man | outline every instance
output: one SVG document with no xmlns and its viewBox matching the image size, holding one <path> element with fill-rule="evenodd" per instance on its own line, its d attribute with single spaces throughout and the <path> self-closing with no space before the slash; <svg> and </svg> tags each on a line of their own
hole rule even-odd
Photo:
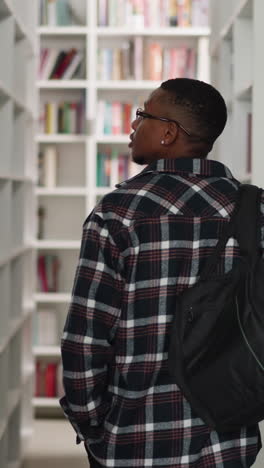
<svg viewBox="0 0 264 468">
<path fill-rule="evenodd" d="M 103 198 L 84 223 L 82 245 L 73 290 L 72 300 L 65 327 L 62 343 L 65 395 L 61 401 L 62 407 L 77 433 L 78 442 L 83 440 L 89 456 L 91 467 L 140 467 L 155 466 L 171 468 L 190 467 L 245 468 L 253 464 L 260 446 L 258 426 L 244 427 L 234 433 L 218 433 L 207 426 L 194 412 L 169 374 L 167 362 L 170 325 L 175 311 L 175 296 L 195 283 L 204 264 L 216 243 L 233 210 L 239 184 L 225 166 L 218 162 L 206 159 L 216 139 L 223 131 L 227 118 L 226 105 L 221 95 L 211 86 L 198 80 L 175 79 L 166 81 L 150 95 L 143 110 L 139 109 L 133 122 L 130 146 L 133 160 L 147 166 L 139 175 L 119 185 L 117 189 Z M 217 274 L 227 272 L 239 257 L 239 249 L 235 239 L 230 239 L 218 266 Z"/>
</svg>

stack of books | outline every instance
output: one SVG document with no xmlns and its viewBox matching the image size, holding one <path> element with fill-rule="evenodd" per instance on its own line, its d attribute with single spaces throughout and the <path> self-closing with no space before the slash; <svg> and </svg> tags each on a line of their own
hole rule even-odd
<svg viewBox="0 0 264 468">
<path fill-rule="evenodd" d="M 171 47 L 163 47 L 159 42 L 150 42 L 144 41 L 142 37 L 136 37 L 132 40 L 128 41 L 124 41 L 120 47 L 103 47 L 99 49 L 98 56 L 98 79 L 103 80 L 127 80 L 131 79 L 136 80 L 156 80 L 158 81 L 171 78 L 179 78 L 184 77 L 195 78 L 196 74 L 196 50 L 187 46 Z"/>
<path fill-rule="evenodd" d="M 115 27 L 126 26 L 142 28 L 145 27 L 181 27 L 200 26 L 198 27 L 208 26 L 209 8 L 209 0 L 98 0 L 98 22 L 99 26 L 108 26 Z"/>
<path fill-rule="evenodd" d="M 69 50 L 59 50 L 52 48 L 42 48 L 40 52 L 40 57 L 38 75 L 38 80 L 59 79 L 67 80 L 72 79 L 84 79 L 86 74 L 85 71 L 85 52 L 81 50 L 77 50 L 76 48 L 72 48 Z"/>
</svg>

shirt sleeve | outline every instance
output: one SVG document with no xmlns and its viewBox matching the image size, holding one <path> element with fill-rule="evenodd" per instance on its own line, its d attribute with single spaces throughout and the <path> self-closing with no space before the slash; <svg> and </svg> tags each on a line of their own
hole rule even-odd
<svg viewBox="0 0 264 468">
<path fill-rule="evenodd" d="M 102 220 L 100 216 L 92 213 L 83 226 L 83 232 L 80 253 L 73 286 L 71 301 L 65 325 L 61 343 L 61 348 L 63 368 L 63 379 L 65 395 L 60 401 L 63 410 L 77 433 L 77 443 L 89 437 L 95 437 L 97 432 L 109 409 L 111 401 L 111 395 L 107 393 L 108 380 L 113 354 L 113 343 L 120 316 L 123 282 L 120 252 L 108 230 L 106 222 Z"/>
</svg>

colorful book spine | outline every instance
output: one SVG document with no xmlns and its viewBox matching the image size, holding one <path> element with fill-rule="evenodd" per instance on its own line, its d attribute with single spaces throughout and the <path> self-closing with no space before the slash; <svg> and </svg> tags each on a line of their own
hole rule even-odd
<svg viewBox="0 0 264 468">
<path fill-rule="evenodd" d="M 35 382 L 35 397 L 42 397 L 53 398 L 57 396 L 57 373 L 58 363 L 51 362 L 47 362 L 38 360 L 36 363 Z"/>
<path fill-rule="evenodd" d="M 138 28 L 149 27 L 172 27 L 207 26 L 209 13 L 209 0 L 107 0 L 98 0 L 98 25 L 116 27 L 125 26 Z"/>
</svg>

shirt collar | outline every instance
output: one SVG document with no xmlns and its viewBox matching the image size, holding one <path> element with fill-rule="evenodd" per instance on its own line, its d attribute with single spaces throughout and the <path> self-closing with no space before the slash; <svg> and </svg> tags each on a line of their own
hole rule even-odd
<svg viewBox="0 0 264 468">
<path fill-rule="evenodd" d="M 146 172 L 158 172 L 175 173 L 190 174 L 202 176 L 207 177 L 223 177 L 232 179 L 234 178 L 231 172 L 225 165 L 218 161 L 196 158 L 186 158 L 166 159 L 160 159 L 149 164 L 141 173 L 142 175 Z"/>
</svg>

